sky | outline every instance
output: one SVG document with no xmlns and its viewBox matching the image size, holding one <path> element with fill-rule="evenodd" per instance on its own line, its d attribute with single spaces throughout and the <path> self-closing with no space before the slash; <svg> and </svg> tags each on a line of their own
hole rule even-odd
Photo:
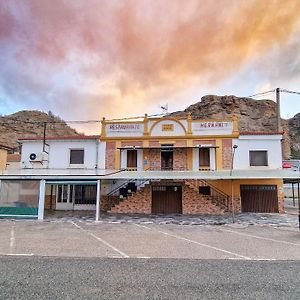
<svg viewBox="0 0 300 300">
<path fill-rule="evenodd" d="M 99 0 L 0 0 L 0 114 L 4 115 L 26 109 L 50 111 L 66 120 L 99 120 L 105 115 L 107 119 L 161 113 L 160 106 L 167 103 L 170 112 L 183 109 L 199 100 L 206 94 L 246 96 L 280 87 L 300 92 L 300 0 Z M 285 118 L 293 116 L 300 111 L 300 95 L 282 94 L 281 116 Z M 88 133 L 97 133 L 98 127 L 92 125 L 83 129 Z M 271 93 L 268 98 L 275 99 Z"/>
</svg>

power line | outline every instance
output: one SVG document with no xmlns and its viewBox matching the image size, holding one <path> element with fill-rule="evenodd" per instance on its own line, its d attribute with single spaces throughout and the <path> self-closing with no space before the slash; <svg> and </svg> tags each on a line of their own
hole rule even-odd
<svg viewBox="0 0 300 300">
<path fill-rule="evenodd" d="M 300 95 L 300 92 L 292 91 L 285 89 L 280 89 L 281 92 L 289 93 L 293 94 L 297 94 Z"/>
<path fill-rule="evenodd" d="M 65 120 L 57 121 L 29 121 L 17 119 L 6 119 L 5 121 L 0 119 L 0 124 L 12 124 L 16 123 L 29 124 L 38 124 L 42 125 L 46 123 L 47 124 L 85 124 L 100 123 L 103 121 L 101 120 L 71 120 L 63 121 Z M 107 119 L 106 122 L 121 121 L 132 120 L 141 119 L 145 117 L 145 115 L 141 115 L 143 116 L 136 116 L 120 118 Z M 247 96 L 248 98 L 252 98 L 265 95 L 268 95 L 275 92 L 276 88 L 271 90 Z M 288 93 L 292 94 L 296 94 L 300 95 L 300 92 L 293 91 L 285 89 L 279 89 L 280 92 Z M 156 114 L 148 115 L 148 119 L 149 118 L 166 115 L 166 113 L 159 113 L 161 114 Z"/>
<path fill-rule="evenodd" d="M 276 92 L 275 91 L 275 89 L 272 90 L 263 92 L 255 94 L 248 96 L 246 97 L 250 98 L 254 97 L 268 94 Z"/>
</svg>

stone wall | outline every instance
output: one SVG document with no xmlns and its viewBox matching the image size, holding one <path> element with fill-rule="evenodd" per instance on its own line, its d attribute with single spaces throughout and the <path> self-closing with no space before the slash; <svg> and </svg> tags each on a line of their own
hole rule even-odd
<svg viewBox="0 0 300 300">
<path fill-rule="evenodd" d="M 221 208 L 214 204 L 208 196 L 199 195 L 199 193 L 193 189 L 187 186 L 183 186 L 182 203 L 183 210 L 183 214 L 212 214 L 217 215 L 225 213 Z M 151 194 L 151 185 L 146 185 L 146 186 L 133 195 L 127 199 L 121 202 L 115 206 L 109 211 L 112 213 L 126 213 L 147 214 L 151 214 L 152 197 Z"/>
<path fill-rule="evenodd" d="M 183 197 L 182 202 L 183 214 L 208 214 L 219 215 L 224 213 L 224 211 L 216 205 L 212 203 L 212 202 L 208 197 L 201 195 L 191 188 L 186 185 L 184 186 L 183 187 Z"/>
<path fill-rule="evenodd" d="M 161 170 L 161 153 L 159 149 L 150 149 L 148 153 L 148 163 L 150 170 Z"/>
<path fill-rule="evenodd" d="M 142 188 L 134 194 L 127 199 L 121 202 L 110 210 L 111 213 L 126 213 L 147 214 L 151 214 L 151 189 L 150 185 L 146 185 L 146 186 Z"/>
<path fill-rule="evenodd" d="M 186 170 L 188 169 L 187 164 L 187 149 L 174 149 L 173 156 L 173 170 L 177 170 L 181 171 Z"/>
<path fill-rule="evenodd" d="M 231 169 L 232 155 L 232 140 L 230 139 L 222 139 L 222 153 L 223 169 Z"/>
<path fill-rule="evenodd" d="M 118 196 L 111 196 L 101 195 L 100 208 L 100 212 L 106 212 L 110 210 L 113 206 L 118 204 L 120 200 Z"/>
<path fill-rule="evenodd" d="M 105 168 L 107 169 L 111 169 L 111 170 L 115 169 L 115 162 L 116 142 L 106 142 L 106 146 L 105 163 Z"/>
</svg>

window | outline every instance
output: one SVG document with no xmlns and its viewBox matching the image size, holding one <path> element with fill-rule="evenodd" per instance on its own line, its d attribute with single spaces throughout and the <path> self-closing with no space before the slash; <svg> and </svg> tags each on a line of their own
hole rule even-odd
<svg viewBox="0 0 300 300">
<path fill-rule="evenodd" d="M 173 170 L 173 144 L 164 144 L 162 145 L 161 146 L 161 170 Z"/>
<path fill-rule="evenodd" d="M 70 152 L 70 164 L 84 164 L 84 150 L 79 150 L 71 149 Z"/>
<path fill-rule="evenodd" d="M 251 166 L 268 166 L 268 160 L 267 151 L 249 151 L 250 165 Z"/>
<path fill-rule="evenodd" d="M 127 150 L 127 168 L 132 169 L 136 169 L 137 167 L 137 150 Z"/>
<path fill-rule="evenodd" d="M 75 185 L 75 204 L 95 205 L 96 203 L 96 196 L 97 192 L 96 185 Z"/>
</svg>

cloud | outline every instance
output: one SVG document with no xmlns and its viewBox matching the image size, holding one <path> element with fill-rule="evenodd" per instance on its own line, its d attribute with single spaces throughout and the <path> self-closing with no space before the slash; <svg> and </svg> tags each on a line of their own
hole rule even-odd
<svg viewBox="0 0 300 300">
<path fill-rule="evenodd" d="M 186 0 L 184 6 L 181 0 L 152 1 L 146 0 L 109 1 L 105 0 L 24 0 L 22 1 L 13 0 L 0 2 L 0 83 L 8 100 L 40 108 L 51 109 L 64 116 L 85 119 L 102 115 L 112 116 L 132 115 L 148 110 L 162 100 L 194 85 L 216 85 L 241 70 L 245 65 L 256 61 L 256 66 L 259 70 L 270 67 L 275 72 L 261 72 L 267 77 L 273 78 L 278 69 L 272 60 L 266 66 L 261 58 L 276 56 L 277 62 L 283 60 L 287 67 L 280 63 L 283 76 L 292 77 L 299 73 L 299 53 L 297 38 L 299 31 L 299 21 L 300 1 L 288 0 L 211 1 Z"/>
</svg>

